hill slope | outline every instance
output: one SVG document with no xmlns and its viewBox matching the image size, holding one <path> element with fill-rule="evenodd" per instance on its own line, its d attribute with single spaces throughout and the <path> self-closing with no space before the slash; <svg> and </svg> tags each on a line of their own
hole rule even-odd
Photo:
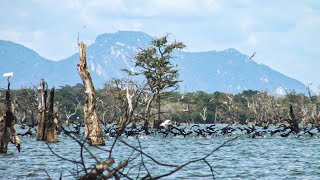
<svg viewBox="0 0 320 180">
<path fill-rule="evenodd" d="M 234 49 L 229 49 L 222 51 L 196 52 L 185 52 L 181 51 L 175 52 L 175 56 L 174 63 L 178 64 L 180 79 L 184 81 L 180 84 L 182 89 L 186 88 L 189 91 L 204 91 L 209 92 L 220 91 L 237 93 L 246 89 L 261 90 L 267 90 L 271 92 L 284 93 L 285 89 L 291 90 L 295 89 L 296 92 L 306 92 L 306 86 L 302 83 L 273 70 L 267 66 L 249 60 L 248 56 L 242 54 Z M 11 72 L 15 73 L 11 84 L 16 88 L 23 86 L 37 85 L 40 78 L 45 78 L 49 85 L 54 85 L 58 87 L 66 84 L 71 85 L 81 82 L 77 69 L 78 55 L 77 53 L 61 61 L 51 61 L 40 56 L 35 52 L 21 45 L 7 41 L 0 41 L 0 73 Z M 133 62 L 132 58 L 139 47 L 144 46 L 148 46 L 152 37 L 142 32 L 121 31 L 111 34 L 106 33 L 97 37 L 95 42 L 88 47 L 87 52 L 87 59 L 94 83 L 98 87 L 103 87 L 104 83 L 114 77 L 119 78 L 127 76 L 121 69 L 126 68 L 133 68 Z"/>
</svg>

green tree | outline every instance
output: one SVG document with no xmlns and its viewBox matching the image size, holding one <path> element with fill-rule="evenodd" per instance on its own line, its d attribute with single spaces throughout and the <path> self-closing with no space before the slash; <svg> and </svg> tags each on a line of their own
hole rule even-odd
<svg viewBox="0 0 320 180">
<path fill-rule="evenodd" d="M 175 41 L 171 43 L 168 43 L 168 35 L 158 38 L 153 39 L 151 43 L 152 47 L 141 48 L 140 50 L 134 58 L 135 60 L 135 66 L 140 68 L 138 72 L 133 73 L 127 70 L 131 75 L 143 75 L 147 80 L 147 82 L 152 92 L 156 94 L 157 110 L 157 118 L 154 123 L 154 127 L 158 128 L 161 122 L 160 120 L 161 110 L 161 93 L 165 90 L 178 87 L 178 82 L 180 82 L 178 78 L 178 71 L 175 69 L 176 65 L 174 65 L 169 61 L 173 58 L 172 54 L 175 50 L 182 49 L 186 46 L 181 42 Z"/>
</svg>

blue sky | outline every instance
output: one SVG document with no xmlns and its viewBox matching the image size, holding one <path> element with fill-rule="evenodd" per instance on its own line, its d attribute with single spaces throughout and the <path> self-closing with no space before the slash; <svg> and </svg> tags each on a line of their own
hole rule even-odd
<svg viewBox="0 0 320 180">
<path fill-rule="evenodd" d="M 67 57 L 78 51 L 76 40 L 78 31 L 82 39 L 89 44 L 93 42 L 98 34 L 115 32 L 119 30 L 132 30 L 143 31 L 153 36 L 160 36 L 166 33 L 171 33 L 174 38 L 187 44 L 186 51 L 196 51 L 223 50 L 232 47 L 247 55 L 256 52 L 255 61 L 265 64 L 282 73 L 306 83 L 312 83 L 315 91 L 320 83 L 320 0 L 314 0 L 197 0 L 72 0 L 10 0 L 0 2 L 0 39 L 9 40 L 22 44 L 36 51 L 43 57 L 54 60 L 59 60 Z"/>
</svg>

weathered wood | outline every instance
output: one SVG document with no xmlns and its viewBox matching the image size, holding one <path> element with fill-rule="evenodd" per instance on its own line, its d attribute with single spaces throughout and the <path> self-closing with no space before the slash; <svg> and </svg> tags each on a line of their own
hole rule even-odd
<svg viewBox="0 0 320 180">
<path fill-rule="evenodd" d="M 126 161 L 124 161 L 121 163 L 116 167 L 107 175 L 103 178 L 107 179 L 111 178 L 116 175 L 117 172 L 127 166 L 129 162 L 128 161 L 127 159 Z"/>
<path fill-rule="evenodd" d="M 85 94 L 84 111 L 85 131 L 85 135 L 88 139 L 90 145 L 105 145 L 105 141 L 102 130 L 101 123 L 96 113 L 96 98 L 94 86 L 92 82 L 91 76 L 89 71 L 88 68 L 86 60 L 86 46 L 83 42 L 79 42 L 79 55 L 80 55 L 77 69 L 82 80 L 85 88 Z"/>
<path fill-rule="evenodd" d="M 151 103 L 152 103 L 154 99 L 156 94 L 155 93 L 151 93 L 153 94 L 150 97 L 150 98 L 147 103 L 145 115 L 144 119 L 144 123 L 143 127 L 145 131 L 146 134 L 148 134 L 148 130 L 149 124 L 151 117 L 150 115 L 151 111 Z"/>
<path fill-rule="evenodd" d="M 56 142 L 58 141 L 57 130 L 56 125 L 54 121 L 54 94 L 55 88 L 52 88 L 50 92 L 50 95 L 48 99 L 48 107 L 46 123 L 46 127 L 45 131 L 46 141 L 49 142 Z"/>
<path fill-rule="evenodd" d="M 16 132 L 14 120 L 14 116 L 12 112 L 12 108 L 10 94 L 10 87 L 9 78 L 8 80 L 8 88 L 6 92 L 5 105 L 6 103 L 6 109 L 3 113 L 3 114 L 0 118 L 0 153 L 7 153 L 8 147 L 8 143 L 10 142 L 14 144 L 17 148 L 20 153 L 20 140 Z"/>
<path fill-rule="evenodd" d="M 105 179 L 100 177 L 103 176 L 103 172 L 106 170 L 107 170 L 113 165 L 115 161 L 114 162 L 114 158 L 110 157 L 112 158 L 110 158 L 103 162 L 98 163 L 92 170 L 92 171 L 84 176 L 83 176 L 79 179 L 83 180 L 96 179 Z"/>
<path fill-rule="evenodd" d="M 109 159 L 105 161 L 100 163 L 94 167 L 90 173 L 90 174 L 94 174 L 96 175 L 104 173 L 102 172 L 106 170 L 113 165 L 115 161 L 114 162 L 114 158 L 110 157 L 112 158 L 109 158 Z"/>
<path fill-rule="evenodd" d="M 40 87 L 39 85 L 38 90 L 40 94 L 40 96 L 38 108 L 38 127 L 36 139 L 39 140 L 46 140 L 45 134 L 46 122 L 46 118 L 47 104 L 46 106 L 47 98 L 47 93 L 46 84 L 43 78 L 40 82 Z"/>
<path fill-rule="evenodd" d="M 157 100 L 157 117 L 155 119 L 153 124 L 153 128 L 159 129 L 158 128 L 160 127 L 161 121 L 161 97 L 160 90 L 158 90 L 157 93 L 156 102 Z"/>
<path fill-rule="evenodd" d="M 298 121 L 295 116 L 293 111 L 293 107 L 294 106 L 290 105 L 290 113 L 289 111 L 290 118 L 291 120 L 289 121 L 291 130 L 296 133 L 300 132 L 299 131 L 299 125 Z"/>
<path fill-rule="evenodd" d="M 58 140 L 56 125 L 54 121 L 54 111 L 53 113 L 54 105 L 54 94 L 55 88 L 51 89 L 49 97 L 47 97 L 47 87 L 46 83 L 43 79 L 40 81 L 40 85 L 38 89 L 40 93 L 40 97 L 38 109 L 38 128 L 37 135 L 36 139 L 39 140 L 50 142 L 57 142 Z"/>
<path fill-rule="evenodd" d="M 123 112 L 120 116 L 118 124 L 118 128 L 117 133 L 119 137 L 124 131 L 126 126 L 129 119 L 128 114 L 125 113 L 127 112 Z"/>
<path fill-rule="evenodd" d="M 316 102 L 315 105 L 314 121 L 314 125 L 317 127 L 320 127 L 320 103 L 319 102 Z M 315 100 L 317 101 L 317 99 Z"/>
</svg>

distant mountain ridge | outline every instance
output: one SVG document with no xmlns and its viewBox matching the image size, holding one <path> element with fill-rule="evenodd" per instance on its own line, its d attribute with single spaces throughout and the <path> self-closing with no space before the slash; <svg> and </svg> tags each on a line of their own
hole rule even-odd
<svg viewBox="0 0 320 180">
<path fill-rule="evenodd" d="M 266 90 L 278 94 L 283 94 L 287 90 L 294 90 L 298 92 L 306 93 L 307 87 L 302 83 L 292 78 L 286 76 L 272 69 L 265 65 L 256 63 L 235 49 L 231 48 L 223 51 L 193 52 L 189 52 L 179 51 L 175 52 L 173 62 L 177 64 L 181 80 L 180 89 L 191 91 L 199 91 L 212 92 L 217 91 L 237 93 L 247 89 L 258 90 Z M 15 72 L 12 81 L 12 87 L 17 88 L 24 86 L 38 85 L 40 78 L 45 78 L 49 85 L 53 85 L 57 87 L 65 85 L 72 85 L 82 82 L 77 71 L 78 53 L 60 61 L 52 61 L 42 57 L 32 50 L 23 46 L 13 42 L 0 40 L 0 73 L 11 72 Z M 128 31 L 121 31 L 114 33 L 107 33 L 99 35 L 93 44 L 89 45 L 87 49 L 87 60 L 94 84 L 98 87 L 103 87 L 104 83 L 112 78 L 122 78 L 128 75 L 120 69 L 127 68 L 133 68 L 134 62 L 132 58 L 139 47 L 148 46 L 153 37 L 142 32 Z M 5 87 L 5 80 L 1 86 Z"/>
</svg>

